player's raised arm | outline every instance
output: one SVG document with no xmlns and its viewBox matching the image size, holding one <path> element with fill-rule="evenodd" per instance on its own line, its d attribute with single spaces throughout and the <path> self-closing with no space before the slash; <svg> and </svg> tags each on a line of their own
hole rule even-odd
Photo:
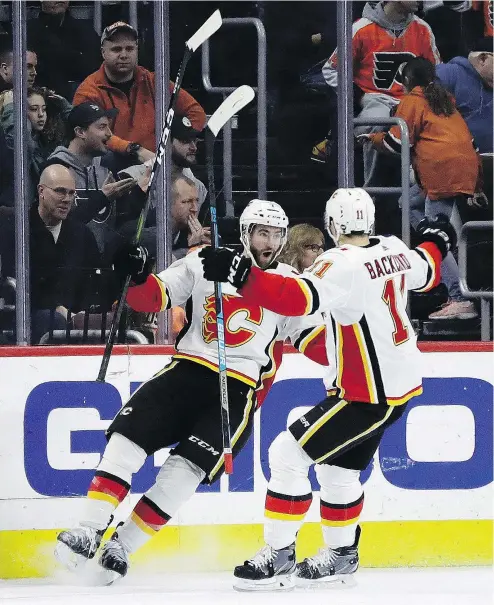
<svg viewBox="0 0 494 605">
<path fill-rule="evenodd" d="M 190 269 L 189 262 L 194 253 L 176 262 L 159 274 L 152 273 L 152 264 L 147 249 L 141 245 L 128 244 L 121 248 L 114 257 L 114 270 L 121 276 L 131 275 L 131 284 L 127 296 L 127 302 L 133 310 L 140 312 L 158 312 L 184 303 L 190 296 L 194 282 L 194 278 Z"/>
</svg>

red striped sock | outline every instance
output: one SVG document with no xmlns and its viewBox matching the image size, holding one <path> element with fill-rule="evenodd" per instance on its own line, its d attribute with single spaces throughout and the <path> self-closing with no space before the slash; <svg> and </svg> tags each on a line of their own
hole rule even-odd
<svg viewBox="0 0 494 605">
<path fill-rule="evenodd" d="M 302 520 L 309 509 L 312 501 L 312 493 L 304 495 L 294 496 L 276 493 L 268 489 L 265 504 L 265 516 L 272 519 L 292 521 L 297 521 Z"/>
<path fill-rule="evenodd" d="M 130 485 L 119 477 L 103 471 L 96 471 L 93 479 L 89 487 L 87 498 L 105 501 L 109 503 L 115 508 L 121 503 L 129 491 L 130 489 Z"/>
<path fill-rule="evenodd" d="M 156 504 L 145 495 L 144 495 L 136 505 L 131 515 L 132 521 L 143 531 L 149 535 L 153 535 L 157 532 L 170 520 L 171 516 L 162 511 Z"/>
<path fill-rule="evenodd" d="M 364 500 L 364 496 L 363 492 L 359 499 L 353 502 L 344 504 L 331 504 L 321 500 L 320 507 L 321 521 L 323 525 L 337 527 L 341 527 L 352 524 L 357 522 L 363 508 Z"/>
</svg>

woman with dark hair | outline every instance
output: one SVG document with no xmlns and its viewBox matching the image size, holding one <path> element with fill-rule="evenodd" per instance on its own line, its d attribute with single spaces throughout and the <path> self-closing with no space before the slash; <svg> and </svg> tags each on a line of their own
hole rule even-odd
<svg viewBox="0 0 494 605">
<path fill-rule="evenodd" d="M 481 179 L 479 158 L 473 144 L 472 136 L 463 118 L 456 109 L 454 99 L 436 79 L 434 64 L 422 57 L 415 57 L 403 67 L 402 75 L 404 86 L 407 93 L 398 106 L 394 117 L 405 119 L 408 127 L 413 167 L 419 187 L 423 190 L 425 198 L 425 217 L 433 218 L 442 213 L 450 218 L 455 206 L 463 207 L 469 198 L 481 195 L 480 190 Z M 472 319 L 478 315 L 473 303 L 464 299 L 460 291 L 458 265 L 450 251 L 442 264 L 442 276 L 449 293 L 449 300 L 441 309 L 430 315 L 430 319 Z M 382 132 L 356 137 L 361 142 L 369 139 L 378 150 L 389 153 L 401 154 L 400 128 L 394 125 L 388 132 Z"/>
<path fill-rule="evenodd" d="M 66 99 L 43 87 L 28 87 L 27 97 L 28 128 L 30 132 L 30 136 L 27 141 L 28 161 L 30 173 L 31 193 L 33 198 L 45 161 L 56 147 L 67 142 L 67 135 L 65 121 L 73 106 Z M 12 150 L 14 145 L 14 108 L 12 91 L 5 91 L 0 102 L 0 123 L 4 132 L 7 145 Z"/>
</svg>

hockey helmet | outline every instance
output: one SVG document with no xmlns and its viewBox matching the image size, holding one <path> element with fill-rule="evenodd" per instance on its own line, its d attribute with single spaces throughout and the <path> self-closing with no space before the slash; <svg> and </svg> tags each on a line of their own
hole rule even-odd
<svg viewBox="0 0 494 605">
<path fill-rule="evenodd" d="M 365 190 L 361 188 L 341 188 L 336 190 L 326 203 L 325 218 L 325 228 L 337 246 L 340 235 L 348 235 L 355 233 L 372 234 L 374 227 L 375 209 L 373 200 Z M 330 229 L 331 224 L 335 230 L 333 234 Z"/>
<path fill-rule="evenodd" d="M 250 249 L 250 235 L 255 225 L 261 225 L 280 228 L 282 230 L 281 243 L 279 248 L 274 255 L 273 260 L 280 254 L 287 241 L 288 225 L 288 218 L 281 206 L 275 202 L 256 199 L 250 201 L 240 216 L 240 238 L 246 253 L 253 261 L 257 267 L 257 263 Z"/>
</svg>

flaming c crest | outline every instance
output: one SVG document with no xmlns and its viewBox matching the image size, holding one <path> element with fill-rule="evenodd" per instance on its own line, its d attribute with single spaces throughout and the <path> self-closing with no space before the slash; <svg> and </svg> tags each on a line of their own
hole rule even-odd
<svg viewBox="0 0 494 605">
<path fill-rule="evenodd" d="M 255 336 L 256 332 L 244 327 L 240 327 L 234 330 L 230 329 L 230 323 L 232 319 L 237 313 L 241 313 L 245 314 L 245 321 L 257 325 L 261 324 L 263 317 L 263 312 L 262 307 L 247 305 L 241 297 L 227 295 L 223 295 L 223 308 L 225 320 L 225 336 L 226 346 L 231 347 L 238 347 L 248 342 Z M 203 307 L 205 311 L 202 321 L 202 336 L 205 343 L 208 344 L 217 340 L 216 313 L 214 298 L 214 293 L 206 298 Z"/>
</svg>

